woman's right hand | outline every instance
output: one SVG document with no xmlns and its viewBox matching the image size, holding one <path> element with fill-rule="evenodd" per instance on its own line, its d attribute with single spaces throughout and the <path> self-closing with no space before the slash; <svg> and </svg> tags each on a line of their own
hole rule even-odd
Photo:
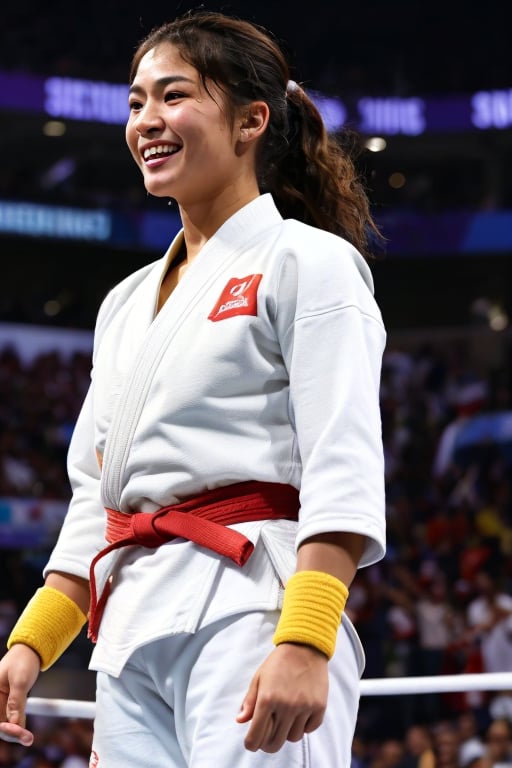
<svg viewBox="0 0 512 768">
<path fill-rule="evenodd" d="M 26 645 L 20 643 L 12 646 L 0 661 L 0 738 L 9 741 L 13 741 L 28 747 L 33 743 L 34 737 L 33 733 L 25 727 L 26 723 L 26 705 L 28 696 L 39 675 L 41 662 L 38 654 Z"/>
</svg>

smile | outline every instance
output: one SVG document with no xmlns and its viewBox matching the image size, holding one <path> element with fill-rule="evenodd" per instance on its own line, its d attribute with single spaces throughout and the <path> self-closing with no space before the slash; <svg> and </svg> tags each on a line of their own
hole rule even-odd
<svg viewBox="0 0 512 768">
<path fill-rule="evenodd" d="M 180 147 L 176 145 L 172 144 L 161 144 L 144 149 L 142 154 L 143 158 L 146 163 L 155 160 L 161 159 L 169 156 L 179 151 Z"/>
</svg>

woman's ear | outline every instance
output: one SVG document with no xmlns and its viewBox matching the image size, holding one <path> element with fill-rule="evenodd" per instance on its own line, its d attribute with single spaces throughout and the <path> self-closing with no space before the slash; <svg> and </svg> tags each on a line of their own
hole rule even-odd
<svg viewBox="0 0 512 768">
<path fill-rule="evenodd" d="M 261 136 L 265 132 L 269 119 L 269 108 L 266 102 L 260 101 L 255 101 L 245 107 L 239 123 L 239 140 L 244 143 L 253 141 Z"/>
</svg>

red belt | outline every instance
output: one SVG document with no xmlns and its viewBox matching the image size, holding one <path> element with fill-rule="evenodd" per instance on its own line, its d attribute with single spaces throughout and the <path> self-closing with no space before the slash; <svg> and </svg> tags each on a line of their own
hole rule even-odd
<svg viewBox="0 0 512 768">
<path fill-rule="evenodd" d="M 90 567 L 90 581 L 91 597 L 89 617 L 88 637 L 96 642 L 102 615 L 109 592 L 110 584 L 108 580 L 98 600 L 94 570 L 98 561 L 109 552 L 124 546 L 136 544 L 144 547 L 155 548 L 177 537 L 181 537 L 229 558 L 242 567 L 254 549 L 252 542 L 240 533 L 226 527 L 231 524 L 270 519 L 298 519 L 299 493 L 294 487 L 285 484 L 248 481 L 221 487 L 187 499 L 182 502 L 162 508 L 154 513 L 135 513 L 127 514 L 107 508 L 106 540 L 110 543 L 94 557 Z"/>
</svg>

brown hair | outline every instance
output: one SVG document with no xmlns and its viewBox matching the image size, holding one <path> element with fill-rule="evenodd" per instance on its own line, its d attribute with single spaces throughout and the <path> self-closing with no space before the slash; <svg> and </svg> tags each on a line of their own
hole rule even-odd
<svg viewBox="0 0 512 768">
<path fill-rule="evenodd" d="M 342 145 L 340 138 L 330 135 L 314 102 L 302 88 L 290 80 L 290 68 L 282 48 L 268 31 L 253 23 L 212 11 L 197 10 L 189 12 L 152 30 L 136 49 L 130 68 L 130 83 L 134 80 L 141 59 L 147 52 L 164 43 L 170 43 L 178 49 L 182 57 L 198 71 L 203 85 L 207 90 L 207 80 L 213 81 L 225 94 L 229 120 L 233 121 L 237 109 L 255 100 L 265 101 L 269 107 L 270 115 L 268 127 L 260 143 L 257 172 L 261 192 L 271 192 L 283 218 L 294 218 L 344 237 L 366 257 L 371 257 L 370 240 L 381 235 L 371 215 L 369 201 L 351 155 Z"/>
</svg>

